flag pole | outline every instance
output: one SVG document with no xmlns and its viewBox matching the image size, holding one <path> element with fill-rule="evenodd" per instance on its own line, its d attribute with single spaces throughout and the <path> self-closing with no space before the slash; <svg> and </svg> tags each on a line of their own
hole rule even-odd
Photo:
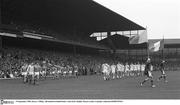
<svg viewBox="0 0 180 105">
<path fill-rule="evenodd" d="M 164 34 L 163 36 L 163 42 L 162 55 L 162 60 L 164 60 Z"/>
<path fill-rule="evenodd" d="M 149 59 L 149 42 L 147 40 L 147 55 Z M 146 27 L 147 39 L 148 39 L 147 26 Z"/>
<path fill-rule="evenodd" d="M 129 52 L 130 54 L 130 49 L 131 47 L 129 45 L 128 52 L 128 63 L 130 59 L 130 55 Z M 131 36 L 131 29 L 130 31 L 130 38 Z"/>
</svg>

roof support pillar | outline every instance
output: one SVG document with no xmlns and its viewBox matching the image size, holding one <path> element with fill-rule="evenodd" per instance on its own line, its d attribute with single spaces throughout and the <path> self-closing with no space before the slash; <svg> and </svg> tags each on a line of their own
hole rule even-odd
<svg viewBox="0 0 180 105">
<path fill-rule="evenodd" d="M 128 61 L 130 61 L 130 49 L 129 51 L 130 47 L 130 45 L 129 43 L 128 50 Z M 131 36 L 131 29 L 130 31 L 130 38 Z"/>
</svg>

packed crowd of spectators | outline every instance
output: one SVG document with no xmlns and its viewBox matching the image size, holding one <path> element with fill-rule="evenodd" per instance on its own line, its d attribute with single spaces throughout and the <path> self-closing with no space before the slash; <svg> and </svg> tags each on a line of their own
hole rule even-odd
<svg viewBox="0 0 180 105">
<path fill-rule="evenodd" d="M 44 61 L 47 67 L 49 64 L 53 65 L 57 65 L 65 67 L 67 66 L 71 66 L 73 69 L 76 65 L 78 68 L 79 75 L 85 75 L 100 74 L 102 73 L 101 68 L 102 63 L 107 63 L 111 64 L 113 63 L 117 64 L 119 61 L 124 64 L 128 62 L 129 64 L 132 63 L 145 63 L 145 59 L 140 61 L 137 61 L 138 59 L 134 57 L 129 57 L 128 59 L 124 59 L 126 58 L 125 56 L 119 57 L 116 59 L 112 59 L 112 56 L 91 55 L 84 55 L 69 53 L 64 53 L 57 51 L 52 51 L 42 50 L 27 48 L 28 49 L 23 48 L 9 47 L 5 47 L 3 50 L 3 56 L 4 57 L 0 58 L 0 78 L 4 78 L 4 76 L 9 77 L 10 77 L 10 74 L 14 76 L 14 77 L 18 77 L 20 75 L 21 71 L 22 70 L 20 70 L 23 64 L 25 63 L 29 64 L 33 62 L 37 62 L 41 64 L 41 66 Z M 180 69 L 179 62 L 167 62 L 166 65 L 166 70 L 176 70 Z M 157 70 L 158 68 L 158 63 L 154 63 L 154 66 Z"/>
<path fill-rule="evenodd" d="M 41 64 L 44 62 L 46 62 L 47 66 L 49 64 L 53 65 L 66 66 L 72 66 L 70 67 L 78 66 L 79 70 L 79 75 L 88 75 L 98 73 L 100 73 L 100 67 L 102 62 L 103 62 L 102 58 L 97 56 L 83 55 L 75 55 L 71 53 L 66 53 L 43 50 L 31 49 L 28 48 L 28 49 L 6 47 L 3 52 L 3 56 L 0 60 L 0 71 L 1 77 L 5 74 L 13 74 L 14 76 L 18 76 L 20 73 L 20 69 L 24 63 L 28 63 L 29 64 L 33 62 L 38 62 Z"/>
</svg>

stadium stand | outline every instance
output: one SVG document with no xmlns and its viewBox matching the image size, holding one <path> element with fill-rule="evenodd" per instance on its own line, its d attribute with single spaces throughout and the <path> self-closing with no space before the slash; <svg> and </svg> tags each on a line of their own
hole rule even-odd
<svg viewBox="0 0 180 105">
<path fill-rule="evenodd" d="M 72 66 L 77 64 L 80 69 L 80 75 L 92 74 L 90 72 L 91 70 L 97 73 L 101 73 L 99 66 L 104 62 L 108 62 L 110 63 L 120 61 L 124 63 L 127 62 L 144 62 L 146 58 L 146 52 L 140 56 L 133 53 L 131 56 L 132 51 L 126 51 L 122 54 L 116 55 L 116 58 L 110 54 L 106 55 L 99 53 L 99 50 L 103 50 L 108 51 L 113 48 L 122 50 L 142 47 L 137 45 L 128 46 L 128 38 L 123 36 L 117 35 L 110 36 L 107 41 L 107 38 L 99 42 L 97 42 L 95 38 L 89 36 L 95 32 L 127 31 L 132 30 L 144 30 L 145 28 L 118 14 L 104 7 L 97 3 L 92 0 L 52 0 L 20 0 L 16 1 L 8 0 L 1 0 L 1 18 L 0 33 L 2 40 L 3 55 L 0 63 L 1 67 L 0 71 L 1 77 L 5 77 L 2 75 L 8 75 L 12 73 L 13 75 L 18 76 L 20 68 L 24 62 L 30 63 L 31 62 L 41 62 L 45 61 L 52 64 L 64 66 L 68 65 Z M 167 64 L 178 66 L 178 63 L 169 63 Z M 109 42 L 111 42 L 112 47 L 108 46 Z M 147 45 L 143 45 L 142 48 L 143 48 Z M 120 45 L 119 42 L 123 42 Z M 174 58 L 170 59 L 173 60 Z"/>
</svg>

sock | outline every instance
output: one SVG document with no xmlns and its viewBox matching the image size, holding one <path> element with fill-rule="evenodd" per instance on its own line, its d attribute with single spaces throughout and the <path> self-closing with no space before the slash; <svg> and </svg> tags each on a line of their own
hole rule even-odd
<svg viewBox="0 0 180 105">
<path fill-rule="evenodd" d="M 153 84 L 153 80 L 151 80 L 151 87 Z"/>
<path fill-rule="evenodd" d="M 164 75 L 163 77 L 166 82 L 166 76 Z"/>
</svg>

